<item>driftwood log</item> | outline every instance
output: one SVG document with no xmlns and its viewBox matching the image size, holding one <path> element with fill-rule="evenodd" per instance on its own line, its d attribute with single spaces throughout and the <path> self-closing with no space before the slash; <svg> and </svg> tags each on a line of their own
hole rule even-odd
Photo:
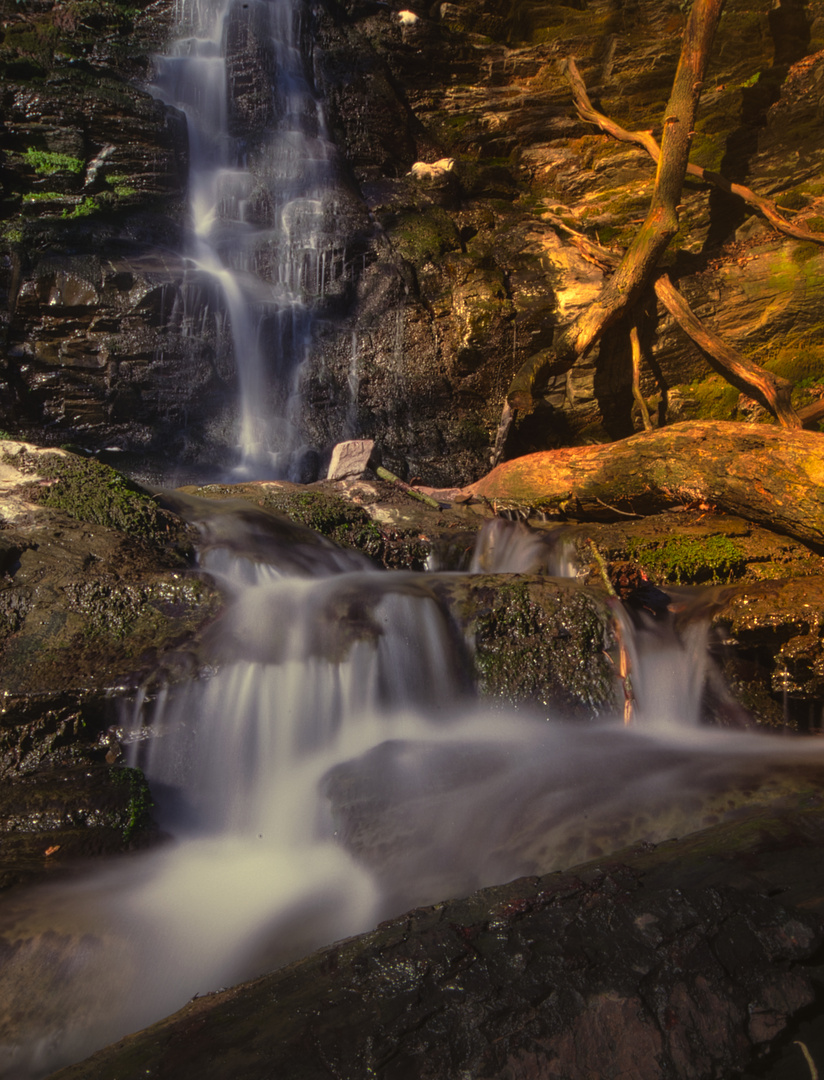
<svg viewBox="0 0 824 1080">
<path fill-rule="evenodd" d="M 605 520 L 631 514 L 651 513 L 679 505 L 704 503 L 816 545 L 824 543 L 824 436 L 818 433 L 720 421 L 693 421 L 641 433 L 620 442 L 539 452 L 502 463 L 466 491 L 504 506 L 519 506 Z"/>
</svg>

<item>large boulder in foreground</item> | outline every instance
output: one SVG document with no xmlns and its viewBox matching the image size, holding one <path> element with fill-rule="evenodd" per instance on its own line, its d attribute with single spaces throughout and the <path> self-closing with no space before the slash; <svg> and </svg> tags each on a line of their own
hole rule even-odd
<svg viewBox="0 0 824 1080">
<path fill-rule="evenodd" d="M 192 1001 L 176 1015 L 55 1074 L 53 1080 L 108 1080 L 134 1074 L 181 1080 L 269 1079 L 277 1075 L 297 1080 L 343 1076 L 493 1080 L 551 1076 L 567 1080 L 668 1077 L 695 1080 L 726 1075 L 745 1066 L 787 1028 L 790 1017 L 813 1000 L 813 985 L 799 962 L 813 954 L 821 938 L 821 874 L 824 821 L 819 809 L 776 817 L 774 813 L 625 855 L 621 864 L 586 866 L 572 872 L 525 879 L 410 913 L 253 982 Z M 817 909 L 787 908 L 771 896 L 781 890 L 785 900 Z"/>
</svg>

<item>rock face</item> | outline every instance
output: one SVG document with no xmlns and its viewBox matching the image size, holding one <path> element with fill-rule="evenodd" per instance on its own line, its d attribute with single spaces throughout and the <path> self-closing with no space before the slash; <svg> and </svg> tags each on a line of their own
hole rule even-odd
<svg viewBox="0 0 824 1080">
<path fill-rule="evenodd" d="M 54 1075 L 56 1080 L 108 1080 L 126 1073 L 198 1078 L 351 1075 L 398 1077 L 480 1078 L 555 1076 L 568 1080 L 670 1077 L 697 1080 L 733 1074 L 785 1028 L 790 1014 L 812 1000 L 813 988 L 802 966 L 820 941 L 820 916 L 811 911 L 787 910 L 764 894 L 779 879 L 798 902 L 817 888 L 786 855 L 799 842 L 807 864 L 820 847 L 821 818 L 807 814 L 807 823 L 764 821 L 757 847 L 743 845 L 740 861 L 729 858 L 729 834 L 704 833 L 699 842 L 674 842 L 652 851 L 627 855 L 626 865 L 586 866 L 575 872 L 521 880 L 456 901 L 420 909 L 249 984 L 193 1002 L 176 1015 Z"/>
<path fill-rule="evenodd" d="M 107 467 L 62 451 L 46 452 L 10 440 L 0 444 L 0 512 L 5 520 L 0 547 L 3 575 L 0 585 L 0 773 L 3 789 L 0 810 L 0 889 L 71 857 L 115 851 L 146 840 L 151 830 L 151 797 L 139 770 L 124 768 L 117 730 L 121 718 L 111 692 L 135 690 L 148 676 L 187 672 L 187 655 L 181 648 L 218 611 L 219 599 L 212 583 L 189 570 L 192 538 L 185 525 Z"/>
<path fill-rule="evenodd" d="M 305 61 L 341 159 L 334 217 L 336 262 L 327 293 L 314 300 L 316 319 L 304 380 L 303 439 L 321 455 L 346 433 L 376 439 L 395 473 L 441 485 L 473 481 L 484 471 L 508 381 L 521 364 L 549 348 L 555 330 L 593 300 L 605 273 L 569 242 L 569 228 L 620 252 L 648 203 L 654 170 L 642 151 L 613 142 L 578 119 L 557 61 L 574 54 L 598 107 L 629 129 L 660 128 L 684 16 L 675 2 L 560 7 L 538 3 L 414 6 L 328 1 L 303 12 Z M 42 1 L 5 15 L 0 58 L 4 68 L 2 149 L 5 155 L 3 253 L 5 427 L 176 460 L 215 461 L 233 436 L 235 374 L 221 318 L 206 317 L 194 333 L 188 317 L 196 281 L 185 284 L 181 258 L 187 150 L 185 124 L 148 93 L 152 54 L 171 36 L 172 6 L 163 0 L 141 10 L 104 0 L 91 9 Z M 818 181 L 824 150 L 820 94 L 824 21 L 819 1 L 769 13 L 727 4 L 693 144 L 693 160 L 776 199 L 797 224 L 824 230 Z M 698 314 L 747 355 L 793 381 L 799 405 L 817 397 L 824 374 L 818 310 L 824 257 L 820 246 L 779 237 L 735 199 L 689 180 L 668 267 Z M 550 370 L 535 411 L 512 431 L 507 453 L 627 435 L 640 423 L 633 413 L 627 328 L 618 325 L 572 371 Z M 723 381 L 649 297 L 642 316 L 642 388 L 657 423 L 678 418 L 762 418 L 758 408 Z M 249 13 L 238 8 L 228 23 L 232 130 L 255 146 L 277 105 L 260 88 L 271 75 L 271 52 Z"/>
</svg>

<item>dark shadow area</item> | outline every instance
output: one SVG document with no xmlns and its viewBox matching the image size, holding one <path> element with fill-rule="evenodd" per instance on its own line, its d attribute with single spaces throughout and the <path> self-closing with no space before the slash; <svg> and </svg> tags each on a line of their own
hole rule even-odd
<svg viewBox="0 0 824 1080">
<path fill-rule="evenodd" d="M 766 124 L 768 110 L 778 99 L 790 66 L 808 54 L 811 34 L 811 23 L 803 0 L 779 0 L 779 6 L 768 12 L 770 33 L 773 39 L 774 54 L 773 67 L 761 71 L 754 85 L 743 87 L 739 128 L 728 137 L 725 152 L 718 170 L 729 182 L 746 184 L 751 161 L 758 149 L 759 134 Z M 728 240 L 752 212 L 741 199 L 713 187 L 709 194 L 710 225 L 703 250 L 715 250 Z"/>
</svg>

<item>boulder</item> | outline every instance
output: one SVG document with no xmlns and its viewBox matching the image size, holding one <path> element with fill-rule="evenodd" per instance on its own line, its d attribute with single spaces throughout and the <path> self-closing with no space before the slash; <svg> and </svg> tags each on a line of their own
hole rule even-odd
<svg viewBox="0 0 824 1080">
<path fill-rule="evenodd" d="M 275 1073 L 303 1078 L 366 1073 L 381 1077 L 522 1077 L 553 1074 L 572 1080 L 634 1076 L 708 1080 L 755 1063 L 815 996 L 804 962 L 821 942 L 820 875 L 808 867 L 821 864 L 822 825 L 820 809 L 784 816 L 749 817 L 744 825 L 717 827 L 691 838 L 623 854 L 618 861 L 589 864 L 565 873 L 529 878 L 414 911 L 247 984 L 194 1000 L 177 1014 L 53 1075 L 55 1080 L 108 1080 L 127 1071 L 207 1080 L 241 1072 L 251 1080 Z"/>
</svg>

